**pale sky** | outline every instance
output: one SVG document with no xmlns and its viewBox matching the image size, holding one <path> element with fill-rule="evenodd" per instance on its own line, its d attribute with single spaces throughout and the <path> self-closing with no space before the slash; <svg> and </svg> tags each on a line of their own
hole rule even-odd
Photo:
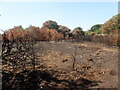
<svg viewBox="0 0 120 90">
<path fill-rule="evenodd" d="M 71 29 L 73 29 L 77 27 L 81 27 L 85 31 L 89 29 L 95 24 L 102 24 L 106 21 L 110 19 L 110 18 L 118 13 L 118 2 L 1 2 L 0 5 L 0 15 L 1 13 L 0 20 L 0 29 L 5 30 L 9 29 L 15 26 L 22 25 L 24 29 L 30 25 L 37 26 L 41 27 L 44 22 L 48 20 L 52 20 L 57 22 L 59 26 L 60 25 L 64 25 Z"/>
</svg>

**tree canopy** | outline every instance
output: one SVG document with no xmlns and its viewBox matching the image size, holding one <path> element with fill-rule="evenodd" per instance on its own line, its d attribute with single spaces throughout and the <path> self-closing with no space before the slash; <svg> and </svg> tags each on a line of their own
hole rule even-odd
<svg viewBox="0 0 120 90">
<path fill-rule="evenodd" d="M 107 35 L 112 34 L 118 33 L 118 29 L 120 24 L 119 20 L 120 22 L 120 14 L 114 16 L 103 24 L 100 29 L 102 34 L 109 34 Z"/>
<path fill-rule="evenodd" d="M 43 23 L 43 28 L 56 29 L 56 31 L 59 27 L 57 24 L 57 22 L 50 20 L 47 21 Z"/>
<path fill-rule="evenodd" d="M 84 35 L 85 34 L 82 28 L 80 27 L 76 27 L 78 28 L 74 28 L 74 30 L 72 32 L 73 36 L 77 36 Z"/>
</svg>

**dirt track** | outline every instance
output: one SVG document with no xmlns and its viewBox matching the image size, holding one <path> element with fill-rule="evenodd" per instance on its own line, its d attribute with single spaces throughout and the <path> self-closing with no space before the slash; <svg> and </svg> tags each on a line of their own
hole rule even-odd
<svg viewBox="0 0 120 90">
<path fill-rule="evenodd" d="M 46 69 L 52 70 L 54 71 L 53 75 L 61 80 L 63 79 L 75 82 L 79 84 L 80 83 L 79 80 L 81 77 L 89 80 L 99 82 L 95 85 L 90 85 L 87 87 L 92 88 L 117 88 L 118 86 L 118 48 L 116 47 L 108 47 L 104 45 L 98 44 L 88 43 L 90 42 L 84 43 L 78 43 L 60 42 L 43 42 L 38 44 L 37 45 L 37 46 L 41 46 L 42 44 L 42 47 L 37 54 L 39 57 L 40 62 L 39 63 L 44 65 L 48 68 Z M 72 66 L 73 58 L 72 56 L 75 52 L 75 46 L 77 46 L 77 50 L 76 63 L 75 65 L 76 71 L 72 71 Z M 61 86 L 56 86 L 59 87 L 63 87 L 64 85 L 64 84 Z"/>
</svg>

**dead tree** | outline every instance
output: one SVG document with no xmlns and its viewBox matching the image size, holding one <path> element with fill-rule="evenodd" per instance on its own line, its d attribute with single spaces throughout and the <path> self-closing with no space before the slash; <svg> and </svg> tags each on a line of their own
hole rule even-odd
<svg viewBox="0 0 120 90">
<path fill-rule="evenodd" d="M 74 50 L 72 56 L 72 61 L 73 59 L 72 66 L 72 70 L 75 71 L 76 70 L 75 66 L 76 62 L 77 58 L 76 60 L 77 54 L 77 45 L 74 45 Z"/>
<path fill-rule="evenodd" d="M 21 68 L 23 69 L 21 70 L 25 70 L 28 65 L 31 65 L 33 69 L 34 71 L 35 69 L 35 59 L 34 44 L 35 44 L 34 40 L 29 37 L 31 36 L 27 36 L 23 38 L 24 37 L 20 37 L 20 36 L 15 38 L 13 33 L 11 31 L 11 37 L 9 40 L 6 34 L 6 32 L 3 32 L 5 33 L 1 36 L 3 37 L 2 42 L 2 64 L 6 66 L 7 65 L 9 67 L 12 67 L 12 70 L 14 73 Z M 9 71 L 10 71 L 11 68 L 9 68 L 8 72 Z"/>
</svg>

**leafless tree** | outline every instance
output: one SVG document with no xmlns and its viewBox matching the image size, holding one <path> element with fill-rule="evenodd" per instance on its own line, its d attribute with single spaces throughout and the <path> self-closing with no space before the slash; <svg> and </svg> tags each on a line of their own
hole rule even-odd
<svg viewBox="0 0 120 90">
<path fill-rule="evenodd" d="M 36 56 L 35 58 L 34 45 L 35 44 L 34 40 L 32 40 L 29 36 L 23 37 L 25 38 L 21 37 L 14 38 L 14 35 L 11 31 L 11 37 L 9 40 L 5 31 L 4 34 L 1 36 L 3 37 L 2 42 L 2 61 L 3 65 L 6 65 L 7 63 L 8 67 L 12 66 L 12 68 L 13 72 L 17 71 L 21 66 L 22 70 L 25 70 L 27 66 L 27 64 L 29 64 L 33 66 L 33 70 L 35 70 L 35 60 Z"/>
<path fill-rule="evenodd" d="M 77 70 L 76 69 L 75 66 L 76 62 L 77 58 L 76 60 L 77 54 L 77 45 L 79 44 L 75 45 L 74 46 L 74 50 L 72 56 L 72 61 L 73 59 L 72 66 L 73 71 Z"/>
</svg>

